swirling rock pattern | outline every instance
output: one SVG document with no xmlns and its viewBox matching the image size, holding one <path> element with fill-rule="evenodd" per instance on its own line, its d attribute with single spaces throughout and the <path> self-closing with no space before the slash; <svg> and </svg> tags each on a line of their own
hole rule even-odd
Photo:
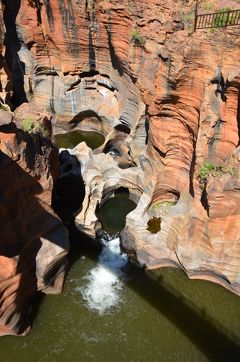
<svg viewBox="0 0 240 362">
<path fill-rule="evenodd" d="M 0 335 L 9 334 L 26 334 L 29 329 L 28 310 L 31 299 L 38 290 L 47 293 L 59 293 L 62 288 L 65 270 L 65 259 L 69 248 L 67 231 L 50 207 L 53 182 L 58 175 L 58 161 L 56 148 L 52 145 L 50 137 L 45 138 L 38 134 L 30 134 L 20 129 L 24 119 L 15 117 L 12 113 L 5 111 L 0 111 L 0 167 L 1 171 L 0 186 L 1 193 L 0 210 L 1 225 L 0 230 L 0 330 Z M 23 113 L 36 122 L 51 125 L 50 119 L 34 106 L 25 105 L 16 111 L 19 116 Z"/>
<path fill-rule="evenodd" d="M 105 144 L 93 153 L 86 147 L 80 144 L 74 151 L 81 165 L 86 192 L 82 210 L 76 218 L 76 226 L 93 236 L 97 228 L 96 207 L 114 187 L 128 187 L 133 196 L 137 190 L 138 205 L 136 209 L 128 215 L 126 226 L 122 234 L 125 247 L 134 249 L 140 263 L 151 269 L 169 265 L 181 268 L 192 278 L 202 278 L 219 283 L 240 295 L 240 271 L 239 267 L 240 245 L 239 170 L 240 104 L 240 72 L 239 27 L 193 32 L 189 21 L 193 13 L 194 1 L 157 0 L 145 1 L 140 0 L 106 1 L 93 0 L 81 1 L 76 0 L 60 1 L 24 0 L 14 3 L 6 0 L 3 15 L 7 35 L 5 41 L 7 63 L 13 85 L 11 101 L 14 106 L 26 101 L 43 106 L 53 115 L 53 132 L 57 133 L 79 128 L 95 130 L 105 136 Z M 206 160 L 221 167 L 222 172 L 209 174 L 205 181 L 201 182 L 199 174 Z M 154 235 L 146 228 L 150 217 L 161 217 L 161 230 Z M 221 1 L 214 1 L 217 8 Z"/>
</svg>

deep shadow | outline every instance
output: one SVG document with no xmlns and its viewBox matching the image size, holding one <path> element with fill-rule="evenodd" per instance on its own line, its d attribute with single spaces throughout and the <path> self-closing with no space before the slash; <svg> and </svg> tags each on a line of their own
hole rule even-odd
<svg viewBox="0 0 240 362">
<path fill-rule="evenodd" d="M 121 61 L 117 55 L 116 55 L 114 47 L 112 43 L 111 37 L 111 33 L 112 32 L 108 31 L 108 46 L 110 54 L 111 60 L 111 61 L 113 68 L 117 70 L 120 76 L 123 76 L 124 72 L 124 68 L 121 62 Z"/>
<path fill-rule="evenodd" d="M 225 85 L 225 82 L 222 73 L 219 68 L 216 74 L 214 79 L 210 82 L 213 84 L 216 84 L 217 86 L 216 90 L 215 91 L 216 96 L 218 96 L 218 94 L 220 94 L 221 100 L 224 102 L 226 102 L 226 97 L 225 93 L 228 86 L 228 80 Z"/>
<path fill-rule="evenodd" d="M 19 107 L 22 103 L 27 102 L 26 94 L 24 89 L 24 85 L 25 63 L 21 62 L 18 54 L 21 48 L 20 40 L 17 33 L 16 24 L 16 18 L 20 8 L 21 4 L 21 0 L 14 0 L 16 1 L 8 0 L 3 0 L 4 8 L 4 12 L 3 16 L 4 22 L 6 29 L 4 41 L 4 45 L 6 46 L 6 60 L 12 77 L 13 87 L 13 94 L 11 98 L 11 102 L 14 108 Z"/>
<path fill-rule="evenodd" d="M 209 206 L 206 187 L 207 186 L 206 183 L 207 181 L 205 180 L 203 184 L 202 183 L 203 187 L 201 198 L 201 203 L 204 208 L 206 210 L 208 217 L 209 215 Z"/>
<path fill-rule="evenodd" d="M 60 177 L 55 181 L 53 189 L 52 200 L 52 206 L 54 210 L 61 219 L 65 222 L 71 222 L 73 218 L 73 213 L 81 208 L 85 195 L 85 186 L 82 177 L 81 170 L 81 166 L 76 156 L 72 155 L 67 151 L 62 151 L 59 156 L 60 166 Z"/>
<path fill-rule="evenodd" d="M 92 238 L 82 232 L 76 228 L 74 221 L 74 219 L 73 219 L 67 224 L 67 228 L 68 228 L 71 247 L 68 259 L 67 268 L 67 272 L 69 272 L 71 268 L 71 267 L 80 257 L 84 255 L 89 257 L 89 258 L 95 262 L 97 262 L 99 253 L 101 252 L 102 248 L 101 244 L 95 239 Z"/>
<path fill-rule="evenodd" d="M 37 176 L 33 177 L 28 173 L 23 170 L 20 166 L 4 153 L 0 150 L 0 168 L 1 172 L 0 185 L 0 193 L 1 197 L 0 208 L 1 219 L 0 230 L 0 254 L 9 258 L 18 257 L 16 274 L 20 277 L 19 284 L 15 281 L 10 279 L 9 284 L 13 283 L 13 290 L 16 295 L 14 299 L 14 305 L 12 304 L 9 312 L 6 312 L 8 317 L 5 322 L 9 327 L 14 329 L 19 334 L 23 333 L 29 324 L 29 308 L 32 298 L 37 292 L 36 257 L 42 245 L 41 237 L 46 238 L 52 243 L 59 245 L 66 250 L 68 249 L 68 236 L 63 234 L 61 238 L 57 235 L 53 231 L 59 227 L 59 219 L 45 210 L 41 205 L 37 196 L 43 190 L 37 179 Z M 65 261 L 63 256 L 60 263 L 51 266 L 48 275 L 38 270 L 38 276 L 44 278 L 44 288 L 54 288 L 55 278 L 55 273 L 61 271 Z M 0 127 L 2 132 L 4 128 L 4 133 L 13 133 L 16 128 L 16 125 Z M 36 157 L 37 151 L 34 147 L 31 149 L 32 157 Z M 35 313 L 33 313 L 30 319 L 33 321 Z M 26 134 L 27 139 L 32 136 Z M 9 143 L 9 149 L 12 147 Z"/>
<path fill-rule="evenodd" d="M 197 306 L 191 305 L 185 297 L 176 290 L 170 289 L 164 282 L 163 278 L 156 281 L 147 275 L 144 271 L 139 269 L 134 266 L 131 266 L 131 273 L 134 277 L 126 282 L 128 285 L 143 298 L 172 322 L 191 341 L 211 362 L 239 362 L 240 358 L 240 341 L 237 341 L 235 336 L 229 331 L 225 330 L 223 326 L 218 325 L 208 317 L 204 310 L 200 310 Z"/>
<path fill-rule="evenodd" d="M 83 111 L 76 115 L 69 123 L 70 124 L 71 124 L 73 128 L 80 122 L 87 118 L 95 118 L 101 122 L 102 122 L 102 120 L 99 116 L 98 114 L 91 110 L 85 110 L 87 111 Z"/>
<path fill-rule="evenodd" d="M 145 132 L 146 134 L 145 145 L 148 145 L 149 133 L 149 127 L 150 129 L 149 120 L 149 114 L 147 113 L 145 124 Z"/>
<path fill-rule="evenodd" d="M 96 68 L 96 59 L 95 48 L 93 43 L 93 39 L 91 30 L 89 28 L 88 39 L 88 44 L 89 60 L 89 66 L 90 70 L 95 70 Z"/>
<path fill-rule="evenodd" d="M 33 324 L 38 315 L 40 307 L 46 295 L 45 294 L 41 292 L 38 292 L 31 297 L 33 298 L 30 298 L 30 308 L 28 316 L 28 318 L 30 325 L 34 325 Z"/>
<path fill-rule="evenodd" d="M 119 124 L 115 126 L 114 129 L 118 131 L 123 133 L 130 134 L 130 129 L 127 125 L 121 124 Z"/>
</svg>

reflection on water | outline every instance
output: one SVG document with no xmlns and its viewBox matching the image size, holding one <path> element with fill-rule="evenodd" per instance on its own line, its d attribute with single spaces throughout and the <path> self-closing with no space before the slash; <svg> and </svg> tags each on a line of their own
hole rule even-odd
<svg viewBox="0 0 240 362">
<path fill-rule="evenodd" d="M 104 142 L 104 138 L 105 137 L 100 134 L 95 132 L 76 130 L 69 132 L 62 134 L 55 135 L 55 141 L 58 148 L 69 148 L 71 149 L 81 142 L 85 141 L 88 146 L 92 149 L 95 149 L 101 146 Z"/>
</svg>

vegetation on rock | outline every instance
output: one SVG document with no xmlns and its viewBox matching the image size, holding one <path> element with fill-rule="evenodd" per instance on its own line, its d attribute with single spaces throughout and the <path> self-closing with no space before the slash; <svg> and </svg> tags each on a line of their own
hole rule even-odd
<svg viewBox="0 0 240 362">
<path fill-rule="evenodd" d="M 0 110 L 5 111 L 10 111 L 10 107 L 6 104 L 0 102 Z"/>
<path fill-rule="evenodd" d="M 143 47 L 145 45 L 146 39 L 143 35 L 142 36 L 138 29 L 134 29 L 131 33 L 131 41 L 135 46 L 139 46 Z"/>
<path fill-rule="evenodd" d="M 49 134 L 47 132 L 39 122 L 30 117 L 27 117 L 23 119 L 21 127 L 23 131 L 28 133 L 31 134 L 39 134 L 43 137 L 45 137 Z"/>
<path fill-rule="evenodd" d="M 201 167 L 199 171 L 199 177 L 202 182 L 205 182 L 208 178 L 211 175 L 215 176 L 219 176 L 224 173 L 234 176 L 236 172 L 235 168 L 231 166 L 227 166 L 222 164 L 218 165 L 215 164 L 207 161 L 205 161 L 203 165 Z"/>
<path fill-rule="evenodd" d="M 231 25 L 232 24 L 234 24 L 234 19 L 230 18 L 229 20 L 229 13 L 226 12 L 231 11 L 231 8 L 227 7 L 223 7 L 225 8 L 222 8 L 217 11 L 218 13 L 218 14 L 214 16 L 214 18 L 213 23 L 215 27 L 222 27 L 227 25 L 227 23 Z M 224 13 L 225 12 L 227 13 Z"/>
</svg>

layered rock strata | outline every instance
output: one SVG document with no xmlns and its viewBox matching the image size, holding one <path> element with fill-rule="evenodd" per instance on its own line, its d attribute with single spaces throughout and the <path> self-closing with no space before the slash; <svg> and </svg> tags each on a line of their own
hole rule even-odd
<svg viewBox="0 0 240 362">
<path fill-rule="evenodd" d="M 50 119 L 34 106 L 24 105 L 17 110 L 18 117 L 7 111 L 0 110 L 0 167 L 1 171 L 0 186 L 1 193 L 0 210 L 0 306 L 0 335 L 11 334 L 15 335 L 26 334 L 29 328 L 28 311 L 32 297 L 39 291 L 46 293 L 57 293 L 61 292 L 64 276 L 66 255 L 69 248 L 67 231 L 59 219 L 53 212 L 50 206 L 53 183 L 58 175 L 58 156 L 56 148 L 51 144 L 51 139 L 48 135 L 51 131 L 51 124 Z M 38 131 L 24 131 L 29 122 L 32 122 L 31 126 L 37 127 Z M 47 133 L 43 136 L 40 132 L 44 130 Z M 26 118 L 18 118 L 23 114 Z"/>
<path fill-rule="evenodd" d="M 151 269 L 169 265 L 182 268 L 189 276 L 211 280 L 223 285 L 240 295 L 240 272 L 239 268 L 240 240 L 239 173 L 239 112 L 240 72 L 239 27 L 193 32 L 191 24 L 195 2 L 123 0 L 120 5 L 118 1 L 43 1 L 24 0 L 15 3 L 5 0 L 3 9 L 7 36 L 5 43 L 9 57 L 7 63 L 14 82 L 20 84 L 22 88 L 13 88 L 12 105 L 20 103 L 25 99 L 42 105 L 52 113 L 54 133 L 59 133 L 78 128 L 94 130 L 105 135 L 105 144 L 93 153 L 81 145 L 74 151 L 81 165 L 86 188 L 86 193 L 81 212 L 76 218 L 76 223 L 79 228 L 92 235 L 96 232 L 97 224 L 96 208 L 115 187 L 128 187 L 133 196 L 137 190 L 139 201 L 136 209 L 128 215 L 125 229 L 122 234 L 124 245 L 135 250 L 140 263 Z M 147 229 L 148 221 L 154 217 L 160 220 L 161 230 L 154 235 Z M 200 176 L 208 161 L 213 169 L 203 180 Z M 9 32 L 14 26 L 16 41 L 11 43 Z M 215 1 L 216 9 L 220 6 L 220 1 Z"/>
</svg>

